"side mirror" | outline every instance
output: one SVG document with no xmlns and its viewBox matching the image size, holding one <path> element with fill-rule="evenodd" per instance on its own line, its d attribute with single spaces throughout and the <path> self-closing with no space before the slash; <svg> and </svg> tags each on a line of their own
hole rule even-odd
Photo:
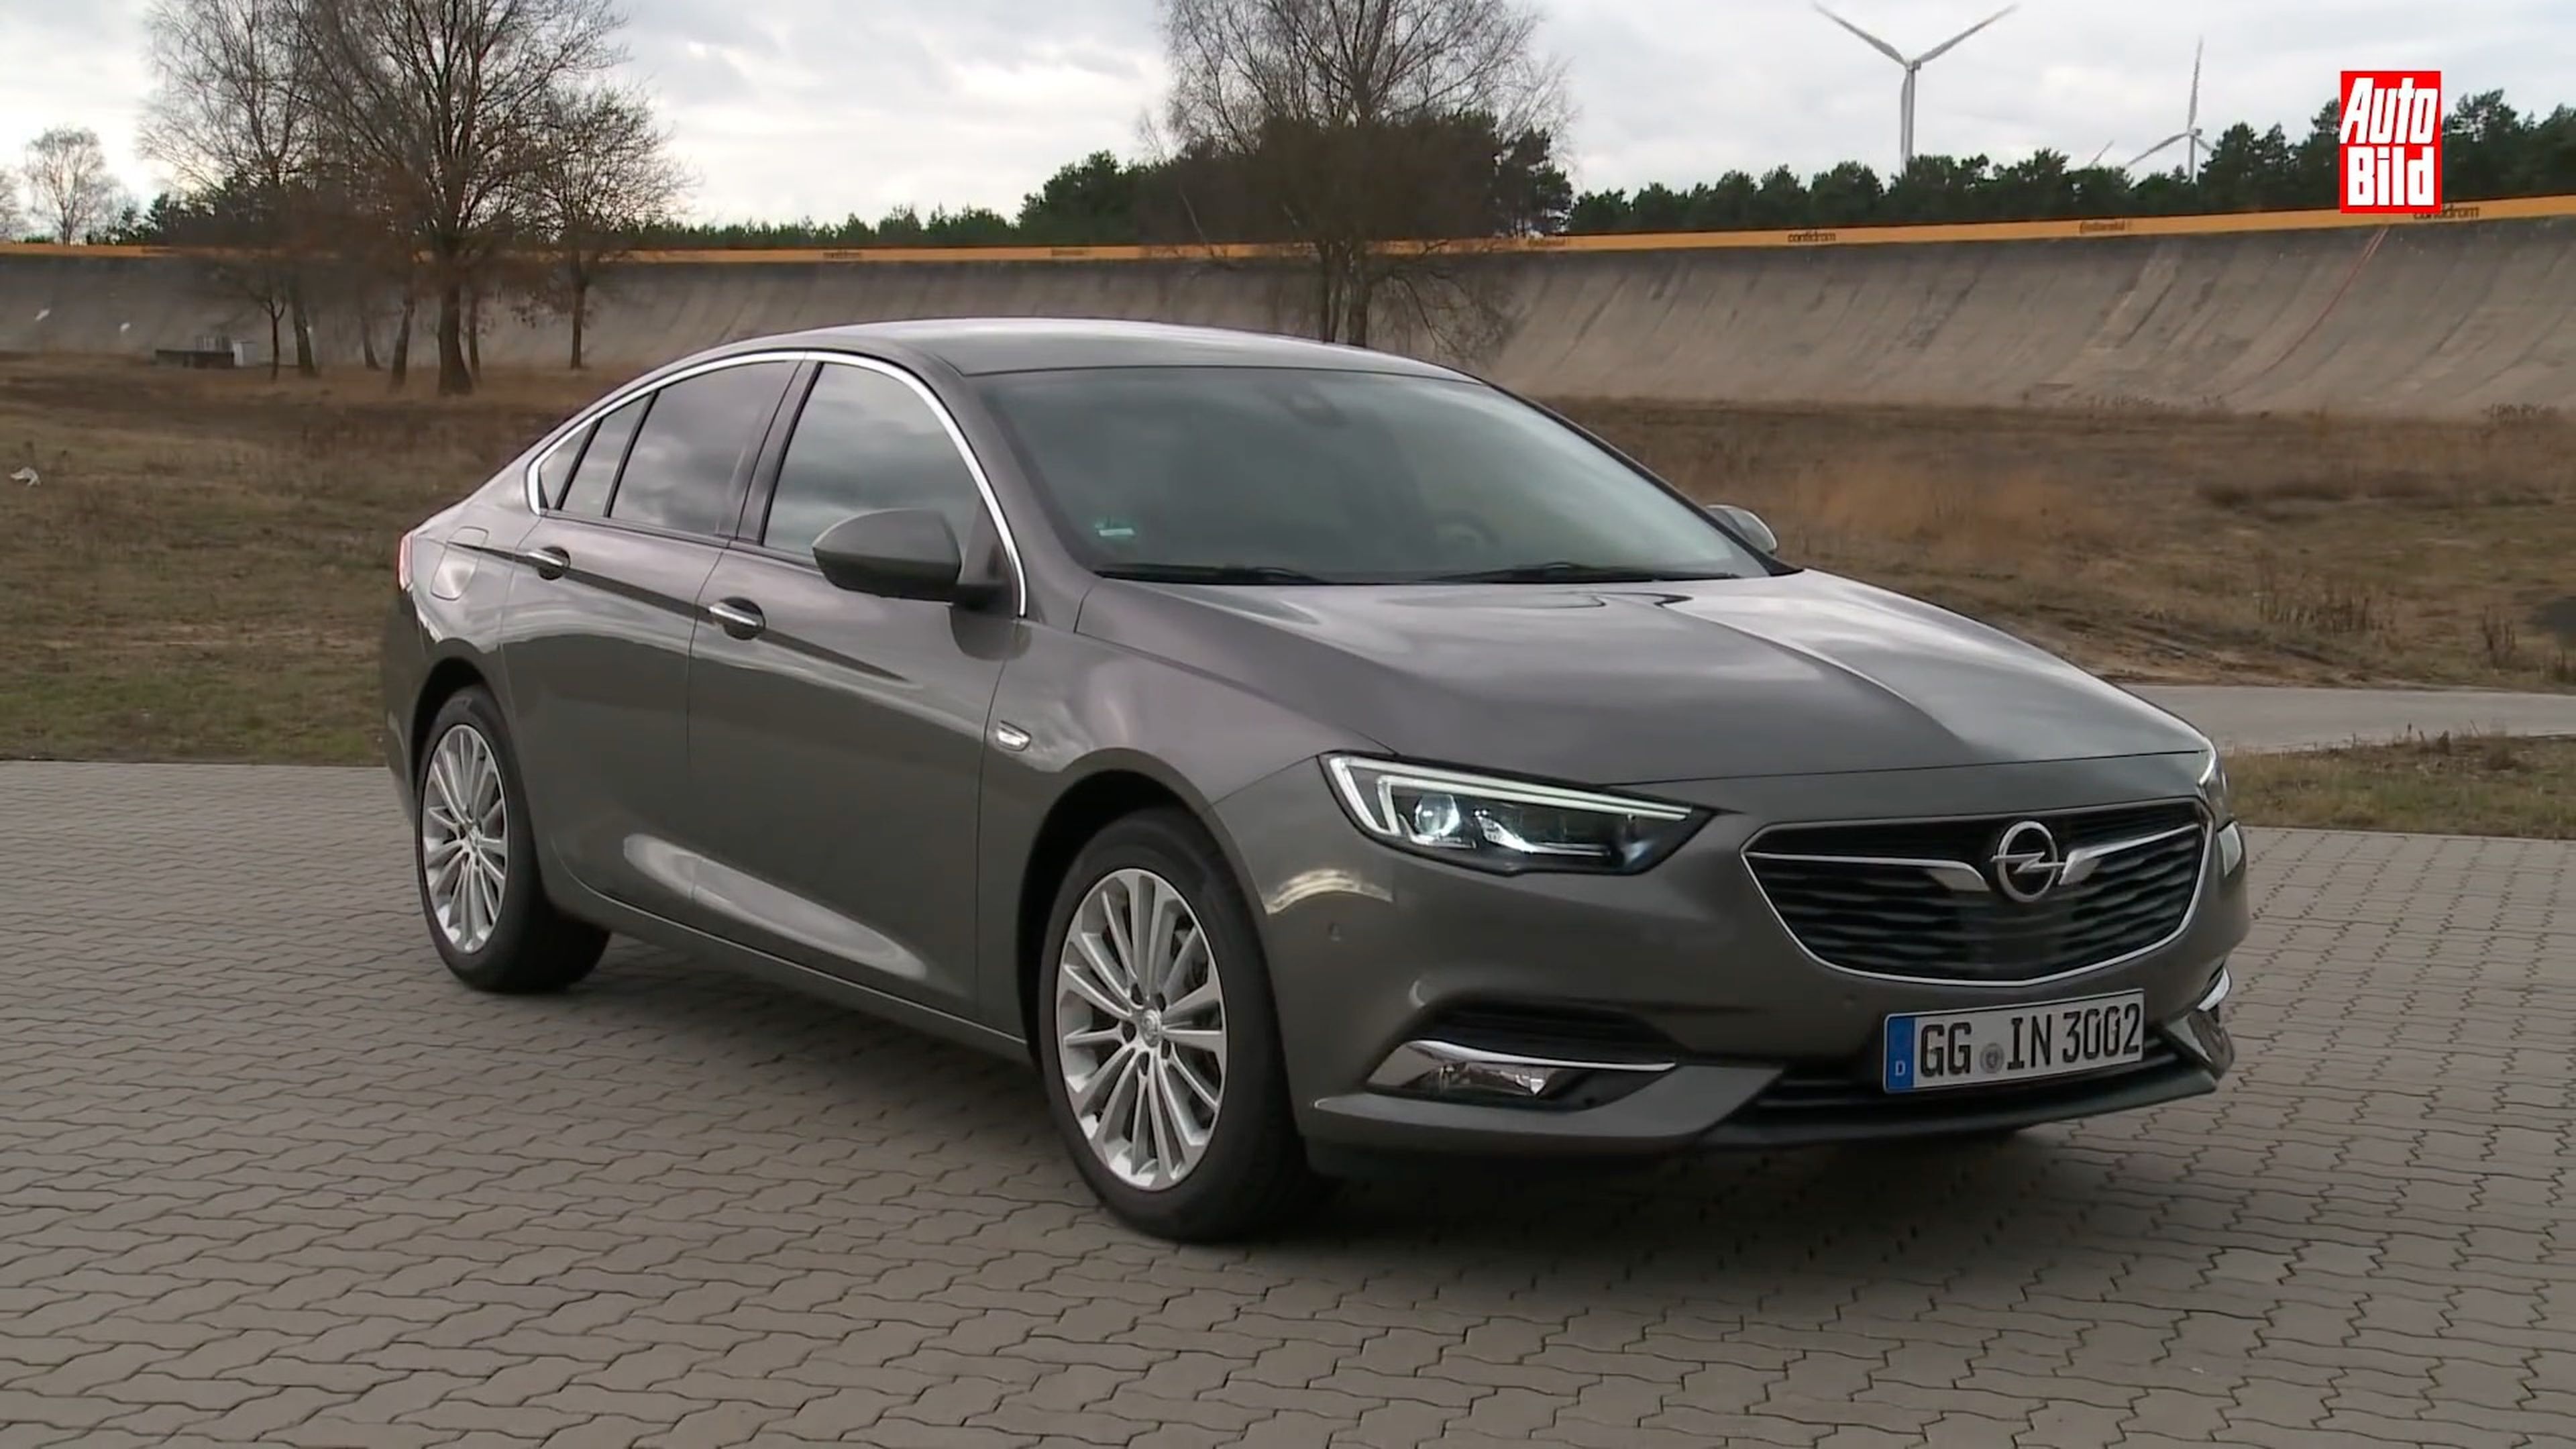
<svg viewBox="0 0 2576 1449">
<path fill-rule="evenodd" d="M 943 514 L 930 509 L 897 509 L 858 514 L 829 527 L 813 542 L 813 556 L 826 579 L 841 589 L 885 597 L 964 603 L 977 603 L 995 592 L 992 582 L 966 578 L 959 542 Z"/>
<path fill-rule="evenodd" d="M 1778 539 L 1766 523 L 1750 510 L 1734 505 L 1721 503 L 1708 505 L 1708 511 L 1731 528 L 1755 548 L 1766 555 L 1777 553 Z"/>
</svg>

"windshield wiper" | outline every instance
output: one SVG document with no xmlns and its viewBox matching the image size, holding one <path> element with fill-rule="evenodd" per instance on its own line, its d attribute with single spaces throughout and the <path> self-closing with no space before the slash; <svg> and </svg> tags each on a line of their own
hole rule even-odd
<svg viewBox="0 0 2576 1449">
<path fill-rule="evenodd" d="M 1455 583 L 1618 583 L 1663 581 L 1679 579 L 1728 579 L 1741 577 L 1730 573 L 1686 573 L 1566 561 L 1551 561 L 1496 569 L 1430 576 L 1430 582 Z"/>
<path fill-rule="evenodd" d="M 1249 564 L 1141 563 L 1104 567 L 1095 571 L 1103 577 L 1134 581 L 1223 584 L 1321 584 L 1333 581 L 1289 567 Z"/>
</svg>

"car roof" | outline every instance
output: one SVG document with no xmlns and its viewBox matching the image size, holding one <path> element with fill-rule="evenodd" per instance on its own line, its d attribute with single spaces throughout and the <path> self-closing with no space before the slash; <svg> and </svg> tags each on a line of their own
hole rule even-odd
<svg viewBox="0 0 2576 1449">
<path fill-rule="evenodd" d="M 1301 368 L 1452 378 L 1461 376 L 1450 369 L 1392 354 L 1286 336 L 1223 328 L 1100 319 L 1037 317 L 959 317 L 838 326 L 758 339 L 738 346 L 816 348 L 924 356 L 964 375 L 1064 369 L 1168 366 Z"/>
</svg>

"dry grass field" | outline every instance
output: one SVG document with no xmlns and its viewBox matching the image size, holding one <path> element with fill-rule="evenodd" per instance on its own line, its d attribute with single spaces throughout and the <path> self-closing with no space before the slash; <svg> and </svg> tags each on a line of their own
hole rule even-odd
<svg viewBox="0 0 2576 1449">
<path fill-rule="evenodd" d="M 2002 626 L 2120 681 L 2169 683 L 2430 684 L 2539 689 L 2576 687 L 2576 426 L 2543 416 L 2464 424 L 2295 417 L 2006 411 L 1716 409 L 1590 402 L 1565 409 L 1703 498 L 1741 503 L 1764 514 L 1794 559 L 1898 588 Z"/>
<path fill-rule="evenodd" d="M 352 762 L 373 758 L 374 658 L 401 532 L 487 476 L 495 466 L 604 384 L 604 379 L 508 378 L 471 402 L 438 402 L 417 373 L 408 396 L 388 396 L 381 377 L 353 370 L 315 384 L 94 361 L 0 359 L 0 756 Z M 22 466 L 38 471 L 35 487 L 6 480 Z"/>
<path fill-rule="evenodd" d="M 2576 739 L 2441 735 L 2334 750 L 2240 757 L 2230 763 L 2230 777 L 2239 814 L 2250 821 L 2275 826 L 2360 830 L 2425 830 L 2449 834 L 2576 840 Z"/>
<path fill-rule="evenodd" d="M 1762 510 L 1796 559 L 1925 595 L 2057 648 L 2116 679 L 2208 682 L 2425 682 L 2543 688 L 2576 683 L 2567 645 L 2542 620 L 2576 633 L 2576 428 L 2538 419 L 2467 426 L 2188 416 L 1724 409 L 1590 402 L 1569 410 L 1694 490 Z M 37 486 L 0 481 L 0 756 L 348 761 L 372 758 L 373 658 L 398 536 L 613 378 L 498 375 L 470 402 L 387 394 L 380 376 L 350 369 L 315 383 L 87 360 L 0 358 L 0 476 L 32 466 Z"/>
</svg>

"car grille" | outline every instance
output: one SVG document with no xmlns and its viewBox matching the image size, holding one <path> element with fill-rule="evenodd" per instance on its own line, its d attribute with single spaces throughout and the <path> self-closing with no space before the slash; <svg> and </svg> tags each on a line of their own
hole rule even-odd
<svg viewBox="0 0 2576 1449">
<path fill-rule="evenodd" d="M 2113 809 L 1962 820 L 1778 827 L 1760 834 L 1745 852 L 1755 878 L 1787 928 L 1807 951 L 1830 964 L 1866 974 L 1951 981 L 2021 982 L 2082 970 L 2154 947 L 2181 931 L 2197 894 L 2207 837 L 2205 817 L 2195 803 L 2174 803 Z M 2018 901 L 1999 888 L 1996 852 L 2006 832 L 2028 818 L 2047 825 L 2063 858 L 2110 846 L 2080 882 L 2058 884 L 2034 901 Z"/>
</svg>

